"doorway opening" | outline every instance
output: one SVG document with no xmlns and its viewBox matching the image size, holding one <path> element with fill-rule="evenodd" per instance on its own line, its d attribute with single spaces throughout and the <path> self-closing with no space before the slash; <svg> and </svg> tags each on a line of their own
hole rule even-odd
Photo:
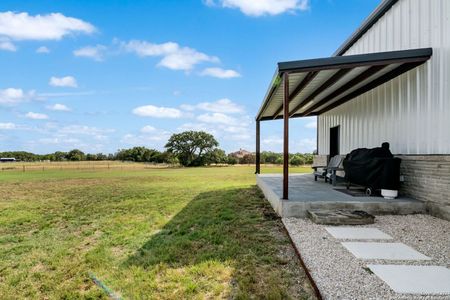
<svg viewBox="0 0 450 300">
<path fill-rule="evenodd" d="M 338 126 L 330 128 L 330 147 L 329 152 L 330 158 L 336 155 L 339 155 L 340 153 L 339 140 L 339 136 L 340 126 Z"/>
</svg>

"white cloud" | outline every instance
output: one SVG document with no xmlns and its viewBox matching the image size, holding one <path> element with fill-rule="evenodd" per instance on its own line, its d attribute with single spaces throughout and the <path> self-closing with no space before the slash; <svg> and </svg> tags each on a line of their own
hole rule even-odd
<svg viewBox="0 0 450 300">
<path fill-rule="evenodd" d="M 35 96 L 35 92 L 33 91 L 25 92 L 21 89 L 12 88 L 8 88 L 6 89 L 0 90 L 0 105 L 14 105 L 28 100 L 34 97 Z"/>
<path fill-rule="evenodd" d="M 310 121 L 312 122 L 307 122 L 309 123 L 305 124 L 305 128 L 312 129 L 316 129 L 317 127 L 317 122 L 315 121 Z"/>
<path fill-rule="evenodd" d="M 238 9 L 246 15 L 256 17 L 266 15 L 276 15 L 281 14 L 287 12 L 294 12 L 299 10 L 303 11 L 309 9 L 309 0 L 242 0 L 204 0 L 205 4 L 209 6 L 214 6 L 219 5 L 226 8 L 231 8 Z"/>
<path fill-rule="evenodd" d="M 76 124 L 74 125 L 69 125 L 61 127 L 57 127 L 51 130 L 52 133 L 55 133 L 53 137 L 60 139 L 65 139 L 76 136 L 80 137 L 83 136 L 89 136 L 89 138 L 94 140 L 103 142 L 109 139 L 108 134 L 115 132 L 115 129 L 101 128 L 93 127 L 85 125 L 80 125 Z"/>
<path fill-rule="evenodd" d="M 57 87 L 73 87 L 73 88 L 77 87 L 77 83 L 75 78 L 72 76 L 66 76 L 64 77 L 51 77 L 49 83 L 49 85 Z"/>
<path fill-rule="evenodd" d="M 242 118 L 238 123 L 237 125 L 220 125 L 219 128 L 221 130 L 225 133 L 225 137 L 231 140 L 235 140 L 239 141 L 250 140 L 252 137 L 249 127 L 250 124 L 246 118 Z"/>
<path fill-rule="evenodd" d="M 180 109 L 191 112 L 197 110 L 197 109 L 206 111 L 211 112 L 218 112 L 226 114 L 243 113 L 244 109 L 242 106 L 235 103 L 231 100 L 227 98 L 223 98 L 216 101 L 210 102 L 202 102 L 194 105 L 190 104 L 184 104 L 180 105 Z"/>
<path fill-rule="evenodd" d="M 116 130 L 112 129 L 104 129 L 95 127 L 91 127 L 86 125 L 70 125 L 62 127 L 58 131 L 58 133 L 63 134 L 67 134 L 74 135 L 72 134 L 84 135 L 97 136 L 101 136 L 105 134 L 114 132 Z"/>
<path fill-rule="evenodd" d="M 168 42 L 160 44 L 148 43 L 150 42 L 136 40 L 132 40 L 127 43 L 122 43 L 122 47 L 125 51 L 134 53 L 142 57 L 150 56 L 157 57 L 163 57 L 157 65 L 174 70 L 180 70 L 189 71 L 196 65 L 203 62 L 211 62 L 216 63 L 220 61 L 217 57 L 208 55 L 192 48 L 179 46 L 177 43 L 172 42 Z"/>
<path fill-rule="evenodd" d="M 156 130 L 156 128 L 152 126 L 148 125 L 144 126 L 143 129 L 142 127 L 140 131 L 143 133 L 148 133 L 155 132 Z"/>
<path fill-rule="evenodd" d="M 244 111 L 243 107 L 235 103 L 229 99 L 228 98 L 224 98 L 218 100 L 214 102 L 203 102 L 198 104 L 197 107 L 202 110 L 214 112 L 229 113 L 240 113 Z"/>
<path fill-rule="evenodd" d="M 162 130 L 163 131 L 158 131 L 151 135 L 147 134 L 138 135 L 134 134 L 127 134 L 122 137 L 120 141 L 122 143 L 131 146 L 145 146 L 158 148 L 162 148 L 169 138 L 170 136 L 170 132 Z"/>
<path fill-rule="evenodd" d="M 207 68 L 203 70 L 200 74 L 200 75 L 205 76 L 209 76 L 223 79 L 227 79 L 232 78 L 241 77 L 241 74 L 234 70 L 229 69 L 227 70 L 221 68 L 217 68 L 211 67 L 213 68 Z"/>
<path fill-rule="evenodd" d="M 234 118 L 222 113 L 218 113 L 217 112 L 213 113 L 208 113 L 200 115 L 197 118 L 199 121 L 207 123 L 214 123 L 228 125 L 232 125 L 237 124 L 237 120 Z"/>
<path fill-rule="evenodd" d="M 63 104 L 56 103 L 56 104 L 48 106 L 46 107 L 50 110 L 55 111 L 63 111 L 67 112 L 72 110 L 71 109 L 65 105 Z"/>
<path fill-rule="evenodd" d="M 145 106 L 141 106 L 134 109 L 132 110 L 133 114 L 143 117 L 167 118 L 180 118 L 182 115 L 181 111 L 177 109 L 173 108 L 163 107 L 159 107 L 152 105 L 147 105 Z"/>
<path fill-rule="evenodd" d="M 204 131 L 214 135 L 218 135 L 218 131 L 209 124 L 201 123 L 186 123 L 184 124 L 183 124 L 176 129 L 179 131 Z"/>
<path fill-rule="evenodd" d="M 45 46 L 40 46 L 40 47 L 36 49 L 36 53 L 45 54 L 46 54 L 50 53 L 50 49 Z"/>
<path fill-rule="evenodd" d="M 67 35 L 75 33 L 82 33 L 89 34 L 95 32 L 95 27 L 89 23 L 79 19 L 70 17 L 67 17 L 60 13 L 53 13 L 45 15 L 38 15 L 32 16 L 25 12 L 19 13 L 9 11 L 7 12 L 0 13 L 0 36 L 8 37 L 14 40 L 59 40 Z"/>
<path fill-rule="evenodd" d="M 195 105 L 187 104 L 181 105 L 180 108 L 186 111 L 202 110 L 208 112 L 199 115 L 195 118 L 198 122 L 185 123 L 177 129 L 180 131 L 191 130 L 201 130 L 212 134 L 221 140 L 230 142 L 235 141 L 242 143 L 242 141 L 248 141 L 252 139 L 252 132 L 250 128 L 253 119 L 244 113 L 245 111 L 243 107 L 231 101 L 230 99 L 225 98 L 212 102 L 203 102 Z"/>
<path fill-rule="evenodd" d="M 279 145 L 283 144 L 283 139 L 278 137 L 269 137 L 262 139 L 262 143 L 268 145 L 275 145 L 273 144 Z"/>
<path fill-rule="evenodd" d="M 99 141 L 92 142 L 91 140 L 85 141 L 81 139 L 69 137 L 48 137 L 32 141 L 28 144 L 33 147 L 40 149 L 48 145 L 56 146 L 54 150 L 66 151 L 70 151 L 72 149 L 79 149 L 86 153 L 90 153 L 105 152 L 105 146 Z"/>
<path fill-rule="evenodd" d="M 237 120 L 233 118 L 230 120 L 221 116 L 212 119 L 210 114 L 202 116 L 197 120 L 201 122 L 195 123 L 192 122 L 183 124 L 176 129 L 179 131 L 193 130 L 198 131 L 204 131 L 212 134 L 216 137 L 222 140 L 231 141 L 247 141 L 252 139 L 252 134 L 249 128 L 250 123 L 248 123 L 245 117 L 241 119 Z"/>
<path fill-rule="evenodd" d="M 132 40 L 127 43 L 123 43 L 122 46 L 126 51 L 133 52 L 140 56 L 144 57 L 149 56 L 163 56 L 167 55 L 171 53 L 176 53 L 180 48 L 178 44 L 173 42 L 168 42 L 160 44 L 148 43 L 150 42 L 136 40 Z"/>
<path fill-rule="evenodd" d="M 94 91 L 87 91 L 85 92 L 52 92 L 40 93 L 36 96 L 40 99 L 53 98 L 70 97 L 89 96 L 94 95 L 98 92 Z"/>
<path fill-rule="evenodd" d="M 48 115 L 40 113 L 30 112 L 29 112 L 24 116 L 27 118 L 37 120 L 43 120 L 48 119 Z"/>
<path fill-rule="evenodd" d="M 236 134 L 229 136 L 229 139 L 237 141 L 248 141 L 252 139 L 252 137 L 251 135 L 247 133 L 242 133 L 244 134 Z"/>
<path fill-rule="evenodd" d="M 306 153 L 312 153 L 316 148 L 316 141 L 315 139 L 307 138 L 303 138 L 305 139 L 301 139 L 299 143 L 298 142 L 299 152 Z"/>
<path fill-rule="evenodd" d="M 187 111 L 193 111 L 197 108 L 196 107 L 195 105 L 186 104 L 182 104 L 181 106 L 180 104 L 180 109 Z"/>
<path fill-rule="evenodd" d="M 74 138 L 56 137 L 51 137 L 47 138 L 42 138 L 38 140 L 38 142 L 43 144 L 62 145 L 70 145 L 79 144 L 81 141 L 78 139 Z"/>
<path fill-rule="evenodd" d="M 87 46 L 73 51 L 73 54 L 78 57 L 85 57 L 93 59 L 97 61 L 102 61 L 104 57 L 104 52 L 106 51 L 107 47 L 102 45 L 98 45 L 94 46 Z"/>
<path fill-rule="evenodd" d="M 13 123 L 7 122 L 9 123 L 0 123 L 0 130 L 10 130 L 15 129 L 18 127 Z"/>
<path fill-rule="evenodd" d="M 2 38 L 0 38 L 0 50 L 2 50 L 14 52 L 17 50 L 16 46 L 8 39 Z"/>
<path fill-rule="evenodd" d="M 312 153 L 316 148 L 316 140 L 313 138 L 302 138 L 300 139 L 291 139 L 289 145 L 290 152 L 293 153 L 299 152 L 302 153 Z M 282 147 L 283 143 L 282 132 L 278 135 L 272 135 L 262 139 L 261 142 L 264 146 L 264 150 L 278 152 L 282 152 Z"/>
</svg>

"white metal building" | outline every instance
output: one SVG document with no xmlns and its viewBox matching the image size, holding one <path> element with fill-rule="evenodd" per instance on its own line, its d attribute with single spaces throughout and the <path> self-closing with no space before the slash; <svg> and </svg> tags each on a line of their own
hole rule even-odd
<svg viewBox="0 0 450 300">
<path fill-rule="evenodd" d="M 284 119 L 285 133 L 284 153 L 287 159 L 289 118 L 316 115 L 318 120 L 318 155 L 344 155 L 356 148 L 368 148 L 380 146 L 381 142 L 390 142 L 392 153 L 402 158 L 403 193 L 427 202 L 431 213 L 450 219 L 450 0 L 384 0 L 346 42 L 330 58 L 279 63 L 275 75 L 256 118 L 257 124 L 257 160 L 259 149 L 259 122 L 274 119 Z M 288 165 L 285 158 L 284 186 L 284 199 L 288 199 L 287 190 Z"/>
<path fill-rule="evenodd" d="M 340 138 L 341 152 L 346 153 L 358 147 L 377 147 L 384 141 L 390 142 L 392 152 L 400 154 L 450 154 L 450 0 L 401 0 L 399 1 L 387 1 L 383 3 L 386 10 L 382 16 L 373 15 L 335 54 L 340 55 L 347 55 L 431 47 L 433 51 L 432 58 L 426 63 L 356 98 L 352 101 L 319 116 L 319 154 L 329 154 L 329 127 L 340 126 Z"/>
</svg>

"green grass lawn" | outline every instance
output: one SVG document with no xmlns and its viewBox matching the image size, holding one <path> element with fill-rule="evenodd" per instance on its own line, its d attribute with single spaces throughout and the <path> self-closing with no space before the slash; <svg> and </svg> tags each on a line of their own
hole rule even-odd
<svg viewBox="0 0 450 300">
<path fill-rule="evenodd" d="M 281 227 L 281 223 L 256 187 L 253 167 L 236 166 L 208 168 L 88 171 L 66 170 L 21 172 L 7 171 L 0 173 L 0 299 L 51 299 L 108 298 L 107 293 L 92 281 L 93 275 L 113 292 L 124 299 L 196 299 L 225 298 L 248 299 L 312 298 L 313 292 Z M 293 172 L 309 172 L 311 168 L 292 168 Z M 262 168 L 266 172 L 281 172 L 280 168 Z"/>
</svg>

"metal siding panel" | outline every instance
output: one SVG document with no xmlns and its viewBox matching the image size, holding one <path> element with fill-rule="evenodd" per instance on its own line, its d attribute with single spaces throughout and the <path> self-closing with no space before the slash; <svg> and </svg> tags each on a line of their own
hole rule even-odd
<svg viewBox="0 0 450 300">
<path fill-rule="evenodd" d="M 335 116 L 342 129 L 341 147 L 344 153 L 358 147 L 378 145 L 381 140 L 390 141 L 393 153 L 412 154 L 450 154 L 450 117 L 450 84 L 445 84 L 450 81 L 450 0 L 401 0 L 396 4 L 345 53 L 345 55 L 428 47 L 433 47 L 433 56 L 426 64 L 401 76 L 382 86 L 324 114 L 322 118 L 330 126 L 330 116 Z M 324 144 L 327 154 L 329 149 L 328 140 L 328 126 L 320 137 L 320 145 Z"/>
<path fill-rule="evenodd" d="M 327 137 L 326 136 L 326 118 L 329 116 L 322 116 L 322 137 L 323 137 L 321 146 L 322 148 L 322 150 L 321 150 L 323 154 L 327 154 L 327 151 L 325 142 Z"/>
</svg>

